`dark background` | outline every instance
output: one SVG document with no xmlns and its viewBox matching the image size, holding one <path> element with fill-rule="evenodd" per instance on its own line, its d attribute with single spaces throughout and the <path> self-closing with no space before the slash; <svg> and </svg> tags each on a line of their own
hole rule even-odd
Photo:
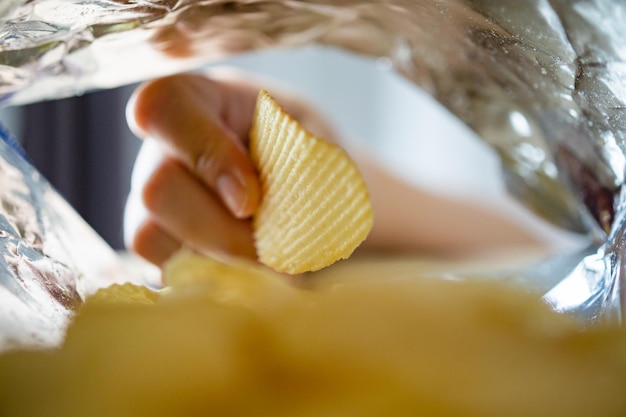
<svg viewBox="0 0 626 417">
<path fill-rule="evenodd" d="M 18 109 L 19 117 L 12 127 L 34 165 L 53 185 L 94 229 L 115 249 L 123 249 L 123 211 L 129 188 L 132 166 L 141 142 L 129 131 L 125 118 L 125 105 L 135 86 L 129 86 L 86 94 L 82 96 L 27 105 Z"/>
</svg>

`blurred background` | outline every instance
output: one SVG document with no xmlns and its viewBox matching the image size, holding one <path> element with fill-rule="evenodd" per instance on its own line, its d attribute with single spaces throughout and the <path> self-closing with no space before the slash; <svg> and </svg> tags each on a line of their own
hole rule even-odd
<svg viewBox="0 0 626 417">
<path fill-rule="evenodd" d="M 370 150 L 391 170 L 409 182 L 436 192 L 474 201 L 498 211 L 504 210 L 527 221 L 535 222 L 507 195 L 501 180 L 498 158 L 462 124 L 426 94 L 395 74 L 389 61 L 385 59 L 375 60 L 324 47 L 308 47 L 295 50 L 276 50 L 243 55 L 215 64 L 233 66 L 264 76 L 289 87 L 316 105 L 331 121 L 340 135 L 352 144 Z M 0 118 L 21 142 L 34 164 L 89 223 L 116 249 L 123 249 L 122 217 L 133 163 L 140 144 L 128 129 L 125 119 L 125 105 L 135 86 L 128 86 L 67 99 L 44 102 L 1 110 Z"/>
</svg>

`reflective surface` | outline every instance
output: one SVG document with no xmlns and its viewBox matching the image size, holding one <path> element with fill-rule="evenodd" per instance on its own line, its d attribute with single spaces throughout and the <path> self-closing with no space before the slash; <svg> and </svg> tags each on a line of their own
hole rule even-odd
<svg viewBox="0 0 626 417">
<path fill-rule="evenodd" d="M 123 277 L 123 267 L 116 255 L 32 167 L 11 145 L 11 139 L 7 132 L 0 128 L 0 174 L 2 178 L 0 198 L 0 352 L 20 347 L 47 347 L 57 345 L 62 339 L 73 312 L 82 302 L 85 296 L 101 286 Z"/>
</svg>

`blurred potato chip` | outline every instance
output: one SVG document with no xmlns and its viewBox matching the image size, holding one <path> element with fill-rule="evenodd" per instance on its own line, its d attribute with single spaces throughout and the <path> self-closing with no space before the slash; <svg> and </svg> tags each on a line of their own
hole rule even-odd
<svg viewBox="0 0 626 417">
<path fill-rule="evenodd" d="M 286 277 L 261 264 L 243 258 L 231 257 L 220 259 L 202 256 L 184 248 L 169 259 L 163 269 L 163 279 L 169 290 L 166 295 L 174 297 L 186 296 L 187 292 L 209 294 L 214 300 L 227 305 L 247 307 L 256 310 L 270 309 L 301 295 L 288 281 Z"/>
<path fill-rule="evenodd" d="M 346 152 L 337 146 L 315 137 L 282 109 L 266 91 L 260 91 L 250 136 L 251 155 L 259 171 L 263 198 L 253 222 L 257 252 L 261 262 L 280 272 L 293 274 L 319 270 L 349 256 L 367 236 L 373 224 L 373 213 L 367 189 L 358 169 Z"/>
<path fill-rule="evenodd" d="M 124 284 L 114 284 L 105 288 L 101 288 L 87 299 L 87 303 L 91 304 L 102 303 L 121 303 L 144 304 L 151 304 L 155 302 L 159 296 L 159 292 L 142 285 L 138 285 L 130 283 L 126 283 Z"/>
<path fill-rule="evenodd" d="M 275 300 L 269 292 L 282 292 L 285 286 L 268 267 L 261 277 L 254 264 L 223 264 L 188 252 L 177 257 L 168 273 L 173 286 L 169 292 L 159 293 L 154 303 L 85 303 L 72 323 L 62 348 L 39 351 L 21 351 L 0 355 L 0 416 L 168 417 L 193 416 L 315 417 L 326 416 L 404 417 L 623 417 L 626 403 L 626 336 L 622 329 L 599 326 L 583 329 L 568 317 L 552 311 L 533 294 L 493 281 L 449 281 L 437 279 L 391 279 L 385 275 L 365 282 L 352 280 L 320 291 L 290 290 L 300 292 L 300 297 L 285 297 L 279 302 L 240 304 L 255 297 Z M 218 288 L 243 287 L 230 299 Z M 204 279 L 201 275 L 203 267 L 212 276 Z"/>
</svg>

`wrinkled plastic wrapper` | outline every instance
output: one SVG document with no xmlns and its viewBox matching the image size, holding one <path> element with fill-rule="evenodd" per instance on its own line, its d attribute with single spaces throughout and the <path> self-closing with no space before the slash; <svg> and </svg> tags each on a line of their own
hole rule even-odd
<svg viewBox="0 0 626 417">
<path fill-rule="evenodd" d="M 624 306 L 625 206 L 621 192 L 624 182 L 626 119 L 626 36 L 622 35 L 626 14 L 626 2 L 605 0 L 404 0 L 267 1 L 121 0 L 5 0 L 0 6 L 0 101 L 8 105 L 79 94 L 95 88 L 108 88 L 140 80 L 197 68 L 243 51 L 322 44 L 389 61 L 393 69 L 436 98 L 499 153 L 508 190 L 536 214 L 563 229 L 589 236 L 590 245 L 586 251 L 558 255 L 537 265 L 504 275 L 542 289 L 548 302 L 558 311 L 571 312 L 587 323 L 607 320 L 620 322 Z M 10 208 L 16 220 L 41 226 L 37 244 L 52 247 L 65 222 L 49 227 L 40 215 L 75 222 L 74 214 L 65 219 L 57 199 L 39 198 L 39 183 L 35 184 L 8 151 L 2 153 L 3 177 L 14 175 L 14 188 L 6 187 L 2 195 L 4 218 Z M 74 301 L 81 281 L 74 266 L 64 258 L 78 249 L 72 244 L 65 253 L 47 252 L 34 247 L 33 257 L 48 262 L 46 279 Z M 6 259 L 2 279 L 2 309 L 8 292 L 14 295 L 11 300 L 26 302 L 33 290 L 22 285 L 25 275 Z M 0 253 L 15 257 L 15 249 L 33 236 L 10 233 Z M 20 195 L 22 207 L 5 204 Z M 8 221 L 2 233 L 20 229 Z M 70 301 L 58 301 L 62 314 Z"/>
</svg>

